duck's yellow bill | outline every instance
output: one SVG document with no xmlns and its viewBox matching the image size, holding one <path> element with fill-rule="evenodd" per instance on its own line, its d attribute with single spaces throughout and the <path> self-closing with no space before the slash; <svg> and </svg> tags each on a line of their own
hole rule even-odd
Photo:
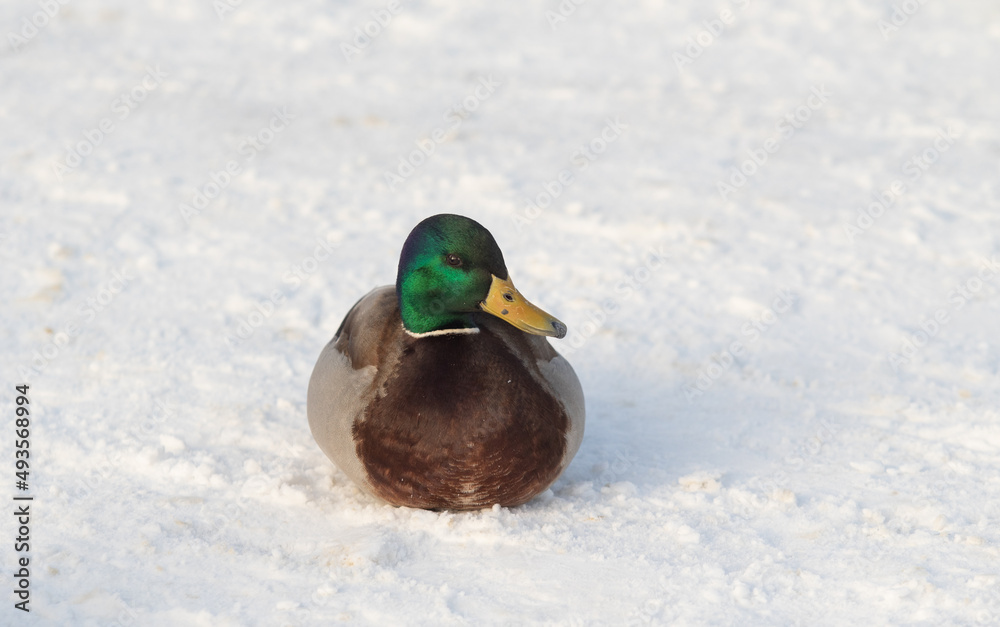
<svg viewBox="0 0 1000 627">
<path fill-rule="evenodd" d="M 505 280 L 493 275 L 491 287 L 485 300 L 479 304 L 481 309 L 506 321 L 517 328 L 531 334 L 563 338 L 567 332 L 567 328 L 563 323 L 537 307 L 525 299 L 514 286 L 510 279 Z"/>
</svg>

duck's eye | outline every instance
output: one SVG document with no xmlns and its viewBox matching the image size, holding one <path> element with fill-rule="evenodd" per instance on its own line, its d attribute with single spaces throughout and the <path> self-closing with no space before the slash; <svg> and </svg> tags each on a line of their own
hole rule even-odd
<svg viewBox="0 0 1000 627">
<path fill-rule="evenodd" d="M 512 293 L 508 292 L 503 294 L 503 298 L 508 302 L 513 302 L 516 300 L 515 299 Z"/>
<path fill-rule="evenodd" d="M 454 267 L 461 267 L 463 262 L 461 258 L 457 255 L 453 254 L 449 254 L 445 257 L 448 264 Z"/>
</svg>

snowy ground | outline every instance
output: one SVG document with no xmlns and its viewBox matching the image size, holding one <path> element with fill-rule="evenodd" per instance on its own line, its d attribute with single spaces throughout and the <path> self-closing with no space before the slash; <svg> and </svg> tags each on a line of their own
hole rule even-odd
<svg viewBox="0 0 1000 627">
<path fill-rule="evenodd" d="M 0 194 L 4 466 L 13 493 L 14 385 L 32 384 L 32 614 L 3 607 L 1 624 L 265 625 L 392 624 L 963 625 L 1000 623 L 1000 89 L 1000 6 L 996 2 L 760 0 L 606 3 L 534 2 L 330 2 L 68 0 L 36 33 L 22 21 L 44 10 L 33 0 L 0 5 L 0 75 Z M 492 229 L 521 291 L 570 325 L 571 335 L 555 344 L 575 366 L 587 395 L 589 425 L 580 453 L 553 489 L 521 508 L 440 514 L 382 506 L 359 493 L 313 444 L 305 417 L 305 390 L 316 357 L 353 301 L 372 287 L 393 282 L 400 244 L 416 221 L 437 212 L 464 213 Z M 14 520 L 4 517 L 0 569 L 12 587 Z"/>
</svg>

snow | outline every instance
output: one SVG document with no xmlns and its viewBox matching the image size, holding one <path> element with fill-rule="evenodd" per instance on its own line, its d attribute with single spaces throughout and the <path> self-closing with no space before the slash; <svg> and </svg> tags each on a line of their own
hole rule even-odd
<svg viewBox="0 0 1000 627">
<path fill-rule="evenodd" d="M 32 384 L 32 614 L 4 608 L 2 623 L 63 625 L 596 624 L 757 625 L 888 624 L 987 625 L 1000 623 L 1000 169 L 999 6 L 992 2 L 737 0 L 731 4 L 562 2 L 298 2 L 68 0 L 29 40 L 0 49 L 0 236 L 5 440 L 13 430 L 13 387 Z M 570 359 L 587 393 L 588 430 L 577 458 L 552 488 L 523 507 L 468 513 L 415 511 L 379 505 L 352 486 L 311 441 L 305 414 L 305 389 L 316 357 L 352 304 L 372 287 L 393 282 L 400 245 L 418 220 L 440 211 L 467 214 L 493 231 L 519 290 L 571 328 L 555 346 Z M 0 6 L 0 30 L 17 34 L 44 3 L 16 0 Z M 12 583 L 14 522 L 7 516 L 0 567 Z M 345 48 L 366 25 L 378 35 L 345 56 Z"/>
</svg>

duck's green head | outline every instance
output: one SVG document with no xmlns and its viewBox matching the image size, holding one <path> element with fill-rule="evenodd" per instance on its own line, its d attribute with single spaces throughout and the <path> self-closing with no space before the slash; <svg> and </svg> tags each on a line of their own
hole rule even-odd
<svg viewBox="0 0 1000 627">
<path fill-rule="evenodd" d="M 528 333 L 563 338 L 566 334 L 566 326 L 522 297 L 510 280 L 502 254 L 491 233 L 476 221 L 459 215 L 440 214 L 425 219 L 414 228 L 403 245 L 397 275 L 396 290 L 404 325 L 411 333 L 425 333 L 438 330 L 473 327 L 472 313 L 487 312 Z"/>
</svg>

